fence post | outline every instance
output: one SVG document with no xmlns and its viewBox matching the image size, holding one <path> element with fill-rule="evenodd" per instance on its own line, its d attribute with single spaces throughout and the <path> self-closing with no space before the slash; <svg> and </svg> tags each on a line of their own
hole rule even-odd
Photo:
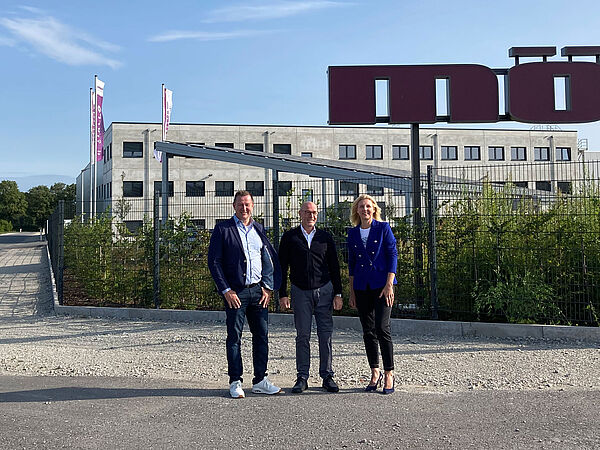
<svg viewBox="0 0 600 450">
<path fill-rule="evenodd" d="M 327 227 L 327 208 L 326 187 L 326 182 L 325 178 L 321 178 L 321 199 L 322 203 L 321 212 L 322 221 Z"/>
<path fill-rule="evenodd" d="M 272 170 L 272 179 L 273 201 L 272 205 L 273 225 L 273 245 L 277 252 L 279 249 L 279 240 L 280 236 L 279 219 L 279 200 L 278 177 L 278 170 Z M 278 301 L 278 292 L 274 291 L 273 294 L 273 299 L 275 303 L 275 308 L 276 312 L 280 312 L 280 306 Z"/>
<path fill-rule="evenodd" d="M 153 274 L 153 294 L 154 304 L 156 309 L 160 309 L 160 232 L 159 234 L 160 228 L 159 199 L 159 193 L 155 193 L 154 197 L 153 208 L 154 255 Z M 163 157 L 167 158 L 167 155 L 163 153 Z"/>
<path fill-rule="evenodd" d="M 58 243 L 57 241 L 58 247 L 58 260 L 56 277 L 57 293 L 58 297 L 59 305 L 63 305 L 63 283 L 64 261 L 64 200 L 59 200 L 58 209 L 58 221 L 57 225 L 58 229 Z"/>
<path fill-rule="evenodd" d="M 419 124 L 413 123 L 411 126 L 411 153 L 412 192 L 412 203 L 413 225 L 415 238 L 414 253 L 415 282 L 416 296 L 416 303 L 420 308 L 423 304 L 423 298 L 422 294 L 423 284 L 423 247 L 422 249 L 423 239 L 421 201 L 421 180 L 420 157 L 419 128 Z"/>
<path fill-rule="evenodd" d="M 434 184 L 435 184 L 433 167 L 430 164 L 427 168 L 428 198 L 427 206 L 428 212 L 428 226 L 429 230 L 428 237 L 429 256 L 430 290 L 431 316 L 433 320 L 438 320 L 438 302 L 437 275 L 436 226 L 435 217 L 437 206 L 436 196 L 434 190 Z"/>
</svg>

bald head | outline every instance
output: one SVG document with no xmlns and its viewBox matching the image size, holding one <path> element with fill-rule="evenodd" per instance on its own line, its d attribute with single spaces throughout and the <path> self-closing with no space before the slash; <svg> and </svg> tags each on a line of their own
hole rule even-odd
<svg viewBox="0 0 600 450">
<path fill-rule="evenodd" d="M 318 212 L 317 205 L 311 201 L 307 201 L 302 204 L 299 211 L 302 226 L 307 232 L 311 232 L 314 227 L 318 217 Z"/>
</svg>

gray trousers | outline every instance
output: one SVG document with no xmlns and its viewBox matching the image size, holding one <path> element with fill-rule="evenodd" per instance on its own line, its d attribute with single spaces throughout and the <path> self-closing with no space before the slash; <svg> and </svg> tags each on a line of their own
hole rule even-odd
<svg viewBox="0 0 600 450">
<path fill-rule="evenodd" d="M 310 339 L 313 313 L 316 320 L 320 362 L 319 375 L 324 379 L 333 375 L 332 365 L 333 297 L 333 283 L 329 282 L 319 289 L 303 290 L 291 284 L 291 305 L 293 309 L 295 326 L 297 332 L 296 341 L 296 363 L 298 376 L 308 380 L 310 364 Z"/>
</svg>

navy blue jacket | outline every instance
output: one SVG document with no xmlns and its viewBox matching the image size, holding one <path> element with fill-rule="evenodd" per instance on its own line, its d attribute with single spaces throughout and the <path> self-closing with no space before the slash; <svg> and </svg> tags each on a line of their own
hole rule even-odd
<svg viewBox="0 0 600 450">
<path fill-rule="evenodd" d="M 238 292 L 245 288 L 246 272 L 246 260 L 240 236 L 233 217 L 216 225 L 211 236 L 208 254 L 208 261 L 209 269 L 219 292 L 221 293 L 228 288 Z M 280 264 L 275 250 L 266 236 L 262 225 L 254 220 L 254 227 L 263 242 L 262 257 L 262 274 L 261 285 L 266 288 L 274 290 L 279 289 L 281 282 L 281 273 Z"/>
<path fill-rule="evenodd" d="M 355 290 L 366 290 L 367 286 L 372 289 L 378 289 L 385 285 L 388 273 L 396 273 L 397 267 L 397 257 L 396 240 L 388 223 L 372 220 L 371 227 L 365 249 L 360 234 L 360 225 L 349 229 L 347 240 L 349 275 L 354 277 L 353 286 Z M 398 283 L 394 277 L 394 284 Z"/>
</svg>

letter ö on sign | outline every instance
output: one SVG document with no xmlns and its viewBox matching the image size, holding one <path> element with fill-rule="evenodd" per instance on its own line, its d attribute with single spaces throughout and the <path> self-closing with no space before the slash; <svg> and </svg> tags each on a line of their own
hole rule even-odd
<svg viewBox="0 0 600 450">
<path fill-rule="evenodd" d="M 511 68 L 508 73 L 509 84 L 508 99 L 508 109 L 511 120 L 530 123 L 582 123 L 600 120 L 600 65 L 589 62 L 540 62 L 517 65 Z M 554 91 L 554 77 L 563 77 L 567 78 L 569 98 L 566 104 L 571 106 L 566 110 L 555 110 Z"/>
<path fill-rule="evenodd" d="M 507 116 L 499 116 L 498 87 L 497 75 L 490 68 L 480 65 L 467 64 L 449 65 L 329 66 L 329 124 L 376 124 L 376 119 L 375 79 L 389 79 L 389 123 L 434 123 L 443 119 L 453 123 L 496 122 L 502 120 L 511 120 L 530 123 L 580 123 L 600 120 L 600 65 L 588 62 L 545 62 L 520 64 L 508 70 L 506 94 L 507 98 Z M 436 117 L 436 100 L 435 79 L 448 78 L 448 117 Z M 555 110 L 554 77 L 566 77 L 568 85 L 567 110 Z"/>
</svg>

